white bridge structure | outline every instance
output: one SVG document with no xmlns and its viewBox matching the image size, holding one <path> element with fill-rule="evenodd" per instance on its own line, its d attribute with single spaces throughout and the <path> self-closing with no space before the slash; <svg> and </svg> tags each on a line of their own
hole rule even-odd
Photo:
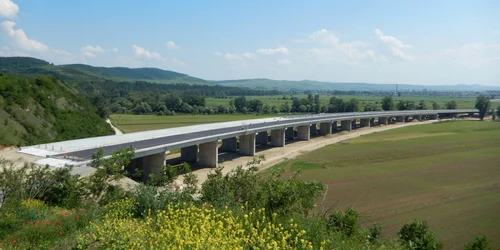
<svg viewBox="0 0 500 250">
<path fill-rule="evenodd" d="M 172 150 L 180 149 L 180 157 L 183 162 L 194 163 L 202 167 L 216 167 L 219 163 L 218 158 L 219 152 L 237 152 L 242 155 L 253 156 L 256 151 L 256 145 L 276 147 L 285 147 L 287 141 L 300 140 L 309 141 L 312 135 L 326 135 L 343 131 L 348 131 L 361 127 L 367 127 L 414 120 L 435 120 L 445 117 L 472 116 L 479 110 L 469 109 L 467 110 L 424 110 L 338 113 L 294 116 L 247 120 L 206 124 L 117 135 L 105 136 L 65 141 L 22 147 L 20 152 L 40 157 L 34 162 L 37 164 L 58 167 L 66 165 L 80 166 L 90 164 L 94 153 L 99 149 L 103 149 L 105 158 L 111 156 L 116 150 L 130 146 L 134 148 L 135 152 L 134 158 L 127 169 L 142 169 L 144 178 L 148 178 L 149 174 L 159 172 L 166 163 L 166 153 Z"/>
</svg>

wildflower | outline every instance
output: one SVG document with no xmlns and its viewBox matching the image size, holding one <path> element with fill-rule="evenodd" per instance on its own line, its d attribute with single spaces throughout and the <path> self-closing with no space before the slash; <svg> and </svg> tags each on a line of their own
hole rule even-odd
<svg viewBox="0 0 500 250">
<path fill-rule="evenodd" d="M 59 236 L 60 234 L 62 237 L 63 233 L 64 232 L 59 232 Z"/>
<path fill-rule="evenodd" d="M 13 238 L 12 243 L 16 243 L 17 241 L 18 240 L 14 239 Z"/>
<path fill-rule="evenodd" d="M 80 215 L 76 215 L 75 217 L 76 219 L 80 219 Z"/>
</svg>

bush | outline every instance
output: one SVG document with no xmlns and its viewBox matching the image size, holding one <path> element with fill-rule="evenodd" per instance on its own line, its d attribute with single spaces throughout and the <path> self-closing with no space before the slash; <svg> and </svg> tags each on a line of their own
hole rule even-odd
<svg viewBox="0 0 500 250">
<path fill-rule="evenodd" d="M 398 233 L 399 238 L 405 246 L 411 249 L 434 250 L 441 249 L 443 248 L 443 244 L 437 240 L 435 238 L 432 232 L 429 231 L 426 221 L 419 221 L 415 220 L 406 224 L 402 227 Z"/>
<path fill-rule="evenodd" d="M 470 242 L 464 246 L 464 250 L 485 250 L 494 249 L 490 247 L 489 246 L 489 242 L 485 236 L 478 236 L 471 242 Z"/>
<path fill-rule="evenodd" d="M 340 211 L 337 211 L 331 214 L 328 219 L 328 227 L 333 230 L 338 231 L 348 236 L 351 236 L 357 233 L 360 227 L 359 222 L 359 214 L 352 207 L 348 207 L 344 212 Z"/>
<path fill-rule="evenodd" d="M 379 223 L 375 223 L 370 227 L 368 229 L 370 233 L 369 236 L 370 236 L 369 241 L 373 243 L 377 242 L 377 241 L 380 237 L 382 232 L 382 228 L 380 224 Z"/>
</svg>

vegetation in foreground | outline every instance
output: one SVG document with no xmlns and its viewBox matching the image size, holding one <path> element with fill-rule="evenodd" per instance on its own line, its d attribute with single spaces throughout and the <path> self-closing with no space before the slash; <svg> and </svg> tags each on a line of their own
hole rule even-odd
<svg viewBox="0 0 500 250">
<path fill-rule="evenodd" d="M 150 176 L 150 181 L 129 190 L 122 189 L 117 183 L 126 174 L 122 170 L 130 161 L 134 151 L 130 148 L 118 151 L 110 159 L 102 159 L 98 152 L 94 157 L 94 165 L 99 166 L 93 175 L 84 177 L 72 176 L 70 167 L 52 170 L 28 165 L 15 169 L 9 161 L 0 161 L 0 248 L 13 249 L 37 248 L 42 249 L 189 249 L 207 248 L 212 249 L 405 249 L 441 249 L 445 247 L 469 249 L 489 249 L 489 237 L 479 236 L 460 246 L 443 244 L 438 234 L 434 235 L 426 221 L 408 219 L 400 223 L 397 236 L 383 237 L 386 226 L 384 221 L 367 224 L 362 213 L 349 206 L 342 210 L 332 209 L 331 202 L 343 198 L 341 187 L 328 183 L 328 187 L 320 182 L 303 180 L 311 174 L 302 164 L 304 176 L 290 170 L 277 168 L 262 174 L 257 174 L 257 166 L 263 158 L 256 158 L 245 166 L 222 175 L 222 167 L 211 171 L 206 182 L 198 187 L 196 177 L 191 172 L 185 175 L 183 189 L 174 192 L 171 186 L 178 172 L 184 172 L 186 165 L 180 167 L 164 166 L 162 175 Z M 455 131 L 463 131 L 465 127 L 459 123 L 450 123 Z M 440 133 L 441 128 L 430 126 L 430 132 Z M 488 127 L 475 127 L 478 131 L 489 132 Z M 440 227 L 431 221 L 434 229 Z M 355 195 L 355 190 L 351 190 L 348 194 Z M 345 165 L 345 169 L 355 167 Z M 373 198 L 384 200 L 381 196 Z M 365 137 L 359 139 L 373 140 Z M 394 133 L 401 136 L 405 133 Z M 417 218 L 418 214 L 411 214 Z"/>
<path fill-rule="evenodd" d="M 377 221 L 383 225 L 385 237 L 395 237 L 402 224 L 413 219 L 427 220 L 437 238 L 443 241 L 445 248 L 458 249 L 475 235 L 484 235 L 491 239 L 494 246 L 500 247 L 500 229 L 499 224 L 500 194 L 498 190 L 499 181 L 500 123 L 488 121 L 456 121 L 409 127 L 376 133 L 349 140 L 313 151 L 274 167 L 285 170 L 285 174 L 301 171 L 301 180 L 317 180 L 329 186 L 324 205 L 342 209 L 352 206 L 363 215 L 361 222 L 365 227 Z"/>
</svg>

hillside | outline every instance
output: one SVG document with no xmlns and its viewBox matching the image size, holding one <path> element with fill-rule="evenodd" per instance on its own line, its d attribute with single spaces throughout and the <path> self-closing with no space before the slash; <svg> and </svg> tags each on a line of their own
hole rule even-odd
<svg viewBox="0 0 500 250">
<path fill-rule="evenodd" d="M 226 86 L 232 86 L 245 87 L 266 90 L 272 90 L 274 89 L 290 91 L 306 91 L 304 90 L 319 91 L 335 90 L 346 91 L 396 91 L 396 84 L 384 84 L 362 83 L 325 82 L 308 80 L 296 81 L 265 79 L 240 79 L 238 80 L 229 80 L 215 81 L 215 83 Z M 401 91 L 410 91 L 414 90 L 419 91 L 426 89 L 429 91 L 475 91 L 496 90 L 500 90 L 500 87 L 494 86 L 468 85 L 435 85 L 431 86 L 421 85 L 417 85 L 399 84 L 397 88 Z"/>
<path fill-rule="evenodd" d="M 40 74 L 53 76 L 68 82 L 95 81 L 109 80 L 116 81 L 145 81 L 159 83 L 176 83 L 199 84 L 210 84 L 210 82 L 197 78 L 191 77 L 185 74 L 153 68 L 136 68 L 114 67 L 97 67 L 81 64 L 77 64 L 61 65 L 57 66 L 45 61 L 28 57 L 0 57 L 0 72 L 12 75 L 35 76 Z"/>
<path fill-rule="evenodd" d="M 75 139 L 93 136 L 108 135 L 113 133 L 110 127 L 103 118 L 98 116 L 96 108 L 83 98 L 70 86 L 53 77 L 47 76 L 39 76 L 35 78 L 30 78 L 2 75 L 0 72 L 0 145 L 29 145 L 64 140 Z M 41 63 L 36 60 L 32 63 Z"/>
</svg>

